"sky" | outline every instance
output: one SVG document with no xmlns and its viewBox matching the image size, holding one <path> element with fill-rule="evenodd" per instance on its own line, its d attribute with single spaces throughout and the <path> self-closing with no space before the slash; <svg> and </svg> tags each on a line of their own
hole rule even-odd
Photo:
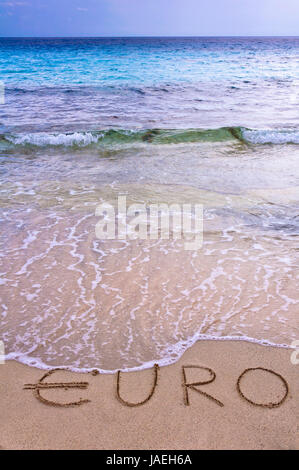
<svg viewBox="0 0 299 470">
<path fill-rule="evenodd" d="M 299 36 L 299 0 L 0 0 L 0 36 L 42 36 L 46 37 L 75 36 L 264 36 Z"/>
</svg>

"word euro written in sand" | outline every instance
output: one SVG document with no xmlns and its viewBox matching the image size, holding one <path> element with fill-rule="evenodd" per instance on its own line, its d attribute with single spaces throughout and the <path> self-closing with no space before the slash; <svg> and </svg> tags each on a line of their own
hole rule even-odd
<svg viewBox="0 0 299 470">
<path fill-rule="evenodd" d="M 248 368 L 243 371 L 237 379 L 236 386 L 239 396 L 252 405 L 270 409 L 279 407 L 283 404 L 289 394 L 289 387 L 288 383 L 283 376 L 273 370 L 261 367 Z M 190 391 L 194 391 L 215 403 L 218 406 L 223 407 L 225 404 L 213 396 L 198 388 L 216 381 L 216 374 L 211 368 L 198 365 L 187 365 L 182 367 L 182 378 L 183 398 L 185 406 L 190 406 Z M 249 376 L 255 373 L 255 371 L 262 371 L 265 376 L 265 381 L 267 382 L 267 375 L 273 375 L 277 377 L 284 390 L 280 399 L 274 402 L 258 402 L 247 396 L 242 388 L 242 382 L 245 376 Z M 70 407 L 79 406 L 89 402 L 91 400 L 81 398 L 77 401 L 66 403 L 62 403 L 48 400 L 41 395 L 41 391 L 52 389 L 88 389 L 89 382 L 44 382 L 44 380 L 58 371 L 62 371 L 65 369 L 53 369 L 45 374 L 36 384 L 24 384 L 24 390 L 33 390 L 34 395 L 38 400 L 47 405 L 57 407 Z M 121 396 L 121 373 L 119 370 L 116 375 L 116 397 L 121 404 L 128 407 L 134 407 L 141 406 L 150 401 L 154 394 L 158 384 L 159 367 L 156 363 L 153 368 L 154 374 L 153 383 L 150 391 L 146 398 L 142 401 L 133 403 L 126 400 Z M 207 372 L 209 376 L 206 380 L 188 381 L 187 371 L 191 369 L 196 369 Z M 94 370 L 91 375 L 99 375 L 98 371 Z"/>
</svg>

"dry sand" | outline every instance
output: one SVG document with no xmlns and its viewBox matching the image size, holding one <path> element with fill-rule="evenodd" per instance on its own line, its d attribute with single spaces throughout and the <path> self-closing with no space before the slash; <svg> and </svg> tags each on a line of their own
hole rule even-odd
<svg viewBox="0 0 299 470">
<path fill-rule="evenodd" d="M 293 365 L 290 360 L 291 350 L 261 346 L 256 344 L 233 341 L 203 341 L 196 344 L 184 354 L 180 361 L 170 366 L 161 368 L 158 374 L 158 383 L 152 398 L 140 407 L 128 407 L 120 403 L 116 397 L 117 375 L 105 375 L 79 374 L 62 371 L 56 372 L 44 382 L 61 382 L 78 381 L 90 382 L 86 390 L 72 389 L 43 390 L 40 394 L 47 399 L 62 402 L 76 401 L 81 397 L 91 401 L 78 407 L 66 408 L 52 407 L 38 401 L 32 390 L 23 390 L 24 384 L 37 382 L 46 372 L 11 361 L 0 366 L 0 399 L 1 433 L 0 448 L 7 449 L 208 449 L 299 449 L 299 401 L 298 397 L 299 381 L 299 365 Z M 289 385 L 289 394 L 281 406 L 271 409 L 252 405 L 239 395 L 236 386 L 237 379 L 246 368 L 261 367 L 271 369 L 283 376 Z M 283 397 L 285 391 L 282 380 L 266 371 L 251 371 L 242 379 L 241 388 L 246 396 L 257 402 L 276 402 Z M 190 406 L 185 406 L 182 383 L 182 365 L 198 365 L 211 368 L 216 374 L 215 381 L 199 388 L 224 403 L 223 407 L 193 390 L 189 391 Z M 150 393 L 155 372 L 151 369 L 139 372 L 121 374 L 121 395 L 129 401 L 136 402 L 143 400 Z M 206 381 L 211 377 L 206 370 L 186 369 L 188 381 Z"/>
</svg>

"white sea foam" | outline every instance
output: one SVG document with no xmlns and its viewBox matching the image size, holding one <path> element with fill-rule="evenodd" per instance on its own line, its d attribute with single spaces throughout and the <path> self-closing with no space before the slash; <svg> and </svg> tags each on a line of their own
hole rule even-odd
<svg viewBox="0 0 299 470">
<path fill-rule="evenodd" d="M 269 143 L 276 144 L 299 144 L 299 130 L 251 130 L 247 129 L 242 132 L 243 136 L 248 142 L 256 144 L 265 144 Z"/>
<path fill-rule="evenodd" d="M 93 143 L 97 143 L 100 138 L 101 138 L 101 134 L 95 135 L 89 132 L 77 132 L 73 133 L 62 133 L 58 134 L 44 133 L 31 133 L 27 134 L 13 135 L 6 138 L 15 145 L 33 145 L 42 147 L 50 145 L 53 146 L 72 146 L 77 145 L 81 147 L 87 146 Z"/>
<path fill-rule="evenodd" d="M 119 371 L 128 372 L 138 371 L 151 368 L 156 364 L 157 364 L 161 367 L 173 364 L 180 360 L 184 353 L 198 341 L 243 341 L 258 344 L 264 346 L 268 346 L 289 349 L 294 349 L 290 344 L 277 344 L 265 339 L 261 340 L 245 336 L 224 336 L 220 337 L 211 335 L 206 335 L 198 333 L 188 339 L 171 346 L 171 350 L 162 358 L 153 359 L 138 366 L 127 368 L 120 368 L 108 370 L 95 367 L 85 368 L 60 364 L 55 365 L 55 368 L 64 369 L 80 373 L 87 373 L 96 370 L 102 374 L 113 374 Z M 29 366 L 38 368 L 44 370 L 50 370 L 54 367 L 46 364 L 41 358 L 34 357 L 29 354 L 25 354 L 16 352 L 11 352 L 5 356 L 5 361 L 14 360 Z"/>
</svg>

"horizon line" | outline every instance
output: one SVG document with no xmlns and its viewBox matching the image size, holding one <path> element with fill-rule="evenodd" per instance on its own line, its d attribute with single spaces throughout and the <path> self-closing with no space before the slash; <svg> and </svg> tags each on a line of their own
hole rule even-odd
<svg viewBox="0 0 299 470">
<path fill-rule="evenodd" d="M 117 39 L 140 38 L 299 38 L 299 35 L 129 35 L 125 36 L 117 35 L 91 36 L 84 35 L 78 36 L 73 36 L 70 35 L 66 36 L 0 36 L 0 39 L 64 39 L 78 39 L 82 38 L 89 39 Z"/>
</svg>

